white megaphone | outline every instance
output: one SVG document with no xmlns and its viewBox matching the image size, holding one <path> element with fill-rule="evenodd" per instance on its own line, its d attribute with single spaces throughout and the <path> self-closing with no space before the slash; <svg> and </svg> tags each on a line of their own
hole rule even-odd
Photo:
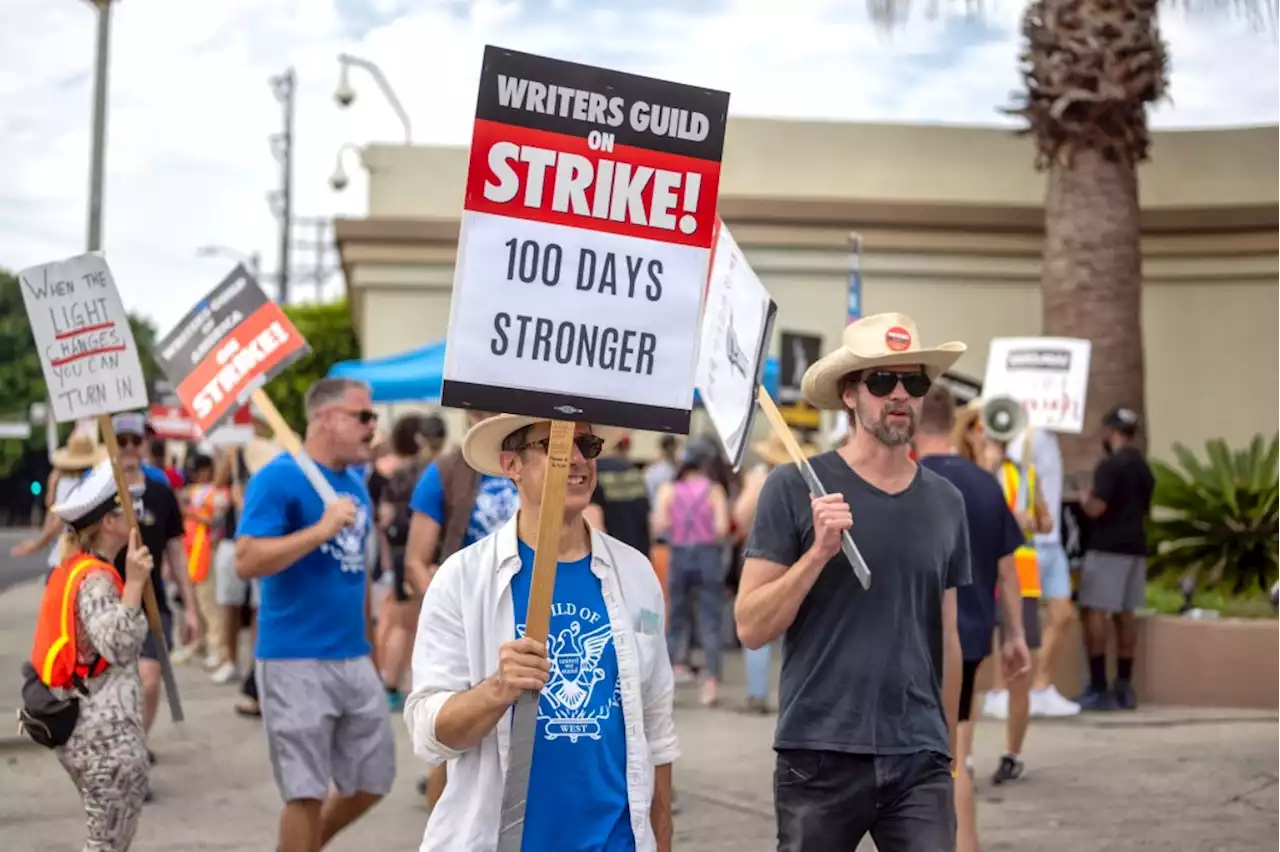
<svg viewBox="0 0 1280 852">
<path fill-rule="evenodd" d="M 993 397 L 983 403 L 980 416 L 986 437 L 997 442 L 1006 443 L 1025 430 L 1028 420 L 1026 413 L 1021 404 L 1011 396 L 1002 395 Z"/>
</svg>

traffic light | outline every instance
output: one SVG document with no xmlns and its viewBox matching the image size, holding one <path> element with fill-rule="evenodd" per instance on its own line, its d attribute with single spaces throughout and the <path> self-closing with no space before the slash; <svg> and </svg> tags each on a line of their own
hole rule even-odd
<svg viewBox="0 0 1280 852">
<path fill-rule="evenodd" d="M 41 482 L 37 480 L 33 480 L 30 484 L 30 492 L 34 497 L 38 497 L 42 494 L 43 486 Z"/>
</svg>

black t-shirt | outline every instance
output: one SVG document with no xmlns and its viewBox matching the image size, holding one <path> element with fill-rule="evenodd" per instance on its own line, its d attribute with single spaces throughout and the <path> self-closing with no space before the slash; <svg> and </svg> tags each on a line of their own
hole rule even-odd
<svg viewBox="0 0 1280 852">
<path fill-rule="evenodd" d="M 1150 512 L 1154 487 L 1154 477 L 1143 455 L 1135 448 L 1126 445 L 1100 461 L 1094 473 L 1092 495 L 1106 504 L 1106 510 L 1091 523 L 1088 550 L 1129 555 L 1147 555 L 1145 521 Z"/>
<path fill-rule="evenodd" d="M 643 472 L 623 457 L 601 458 L 597 463 L 597 485 L 591 501 L 602 508 L 607 534 L 629 545 L 648 557 L 650 552 L 650 534 L 649 527 L 650 505 Z"/>
<path fill-rule="evenodd" d="M 143 494 L 135 499 L 135 511 L 143 544 L 147 547 L 154 561 L 152 580 L 160 612 L 169 612 L 169 607 L 163 577 L 162 566 L 166 547 L 172 539 L 182 537 L 184 530 L 182 514 L 175 494 L 169 486 L 147 477 Z M 121 577 L 125 576 L 124 560 L 127 548 L 118 553 L 114 562 Z M 174 571 L 187 571 L 187 565 L 172 566 Z"/>
<path fill-rule="evenodd" d="M 955 486 L 963 496 L 968 527 L 968 539 L 972 583 L 957 588 L 957 619 L 964 659 L 971 661 L 984 659 L 991 651 L 993 631 L 996 627 L 998 563 L 1025 543 L 1024 535 L 1008 506 L 999 483 L 992 475 L 964 457 L 957 455 L 925 456 L 919 463 L 945 478 Z"/>
</svg>

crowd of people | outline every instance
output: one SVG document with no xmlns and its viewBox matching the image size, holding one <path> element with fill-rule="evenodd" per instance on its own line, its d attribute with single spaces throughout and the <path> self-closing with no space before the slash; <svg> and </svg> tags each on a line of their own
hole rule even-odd
<svg viewBox="0 0 1280 852">
<path fill-rule="evenodd" d="M 1133 707 L 1134 610 L 1141 606 L 1150 473 L 1134 442 L 1138 420 L 1125 408 L 1106 415 L 1107 452 L 1079 503 L 1094 525 L 1076 594 L 1061 539 L 1062 465 L 1054 436 L 1037 430 L 1005 441 L 985 435 L 979 405 L 959 406 L 936 380 L 964 351 L 963 343 L 923 348 L 911 318 L 885 313 L 851 324 L 838 348 L 805 373 L 804 398 L 820 409 L 846 412 L 851 426 L 836 449 L 803 448 L 829 495 L 815 498 L 776 435 L 752 445 L 752 462 L 735 474 L 715 439 L 662 437 L 658 459 L 637 465 L 624 429 L 578 423 L 563 506 L 541 506 L 551 424 L 537 418 L 470 411 L 463 439 L 452 443 L 441 417 L 407 413 L 381 433 L 368 386 L 346 379 L 321 379 L 307 393 L 304 449 L 337 498 L 325 502 L 298 459 L 271 443 L 264 425 L 247 447 L 188 452 L 183 472 L 145 460 L 153 436 L 139 413 L 113 418 L 129 495 L 120 496 L 99 444 L 79 434 L 55 457 L 48 524 L 19 553 L 51 546 L 49 579 L 24 694 L 28 733 L 54 748 L 85 800 L 89 851 L 127 850 L 148 788 L 149 741 L 162 685 L 156 648 L 141 612 L 141 587 L 150 577 L 175 665 L 202 665 L 216 683 L 241 686 L 234 712 L 261 720 L 283 808 L 276 841 L 281 852 L 315 852 L 387 794 L 398 774 L 393 724 L 400 714 L 425 771 L 417 783 L 430 811 L 422 850 L 494 850 L 499 830 L 511 707 L 525 692 L 540 694 L 522 849 L 671 850 L 677 739 L 673 707 L 678 685 L 695 684 L 698 705 L 777 714 L 775 792 L 779 850 L 850 850 L 869 832 L 882 851 L 976 849 L 971 718 L 978 705 L 1007 722 L 1007 743 L 991 778 L 998 785 L 1020 779 L 1029 718 Z M 563 514 L 550 627 L 545 644 L 524 634 L 542 511 Z M 1083 610 L 1091 677 L 1077 703 L 1052 685 L 1052 660 L 1075 613 L 1074 594 Z M 864 590 L 841 554 L 841 536 L 851 529 L 875 579 Z M 725 695 L 723 654 L 738 643 L 744 658 L 746 692 Z M 977 696 L 981 667 L 995 653 L 1003 688 Z M 1116 680 L 1107 680 L 1107 621 L 1113 621 L 1119 649 Z M 777 702 L 770 697 L 773 648 L 782 641 Z M 132 535 L 121 518 L 122 499 L 133 500 L 139 531 Z M 576 795 L 548 799 L 569 782 Z"/>
</svg>

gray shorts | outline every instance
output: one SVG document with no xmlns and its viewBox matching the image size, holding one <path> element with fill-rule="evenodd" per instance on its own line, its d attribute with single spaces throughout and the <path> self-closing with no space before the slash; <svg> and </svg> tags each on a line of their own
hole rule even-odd
<svg viewBox="0 0 1280 852">
<path fill-rule="evenodd" d="M 1145 605 L 1146 579 L 1146 558 L 1142 556 L 1094 551 L 1087 551 L 1084 556 L 1078 591 L 1078 603 L 1080 607 L 1111 613 L 1135 611 Z"/>
<path fill-rule="evenodd" d="M 220 606 L 242 606 L 247 600 L 255 610 L 258 606 L 259 580 L 246 581 L 238 577 L 235 570 L 235 543 L 230 540 L 224 540 L 219 543 L 214 555 L 213 569 L 215 586 L 215 602 Z"/>
<path fill-rule="evenodd" d="M 274 776 L 284 802 L 306 799 L 325 800 L 332 782 L 342 797 L 361 792 L 382 796 L 390 792 L 396 771 L 396 747 L 383 685 L 369 657 L 343 660 L 269 660 L 257 662 L 257 684 Z"/>
</svg>

